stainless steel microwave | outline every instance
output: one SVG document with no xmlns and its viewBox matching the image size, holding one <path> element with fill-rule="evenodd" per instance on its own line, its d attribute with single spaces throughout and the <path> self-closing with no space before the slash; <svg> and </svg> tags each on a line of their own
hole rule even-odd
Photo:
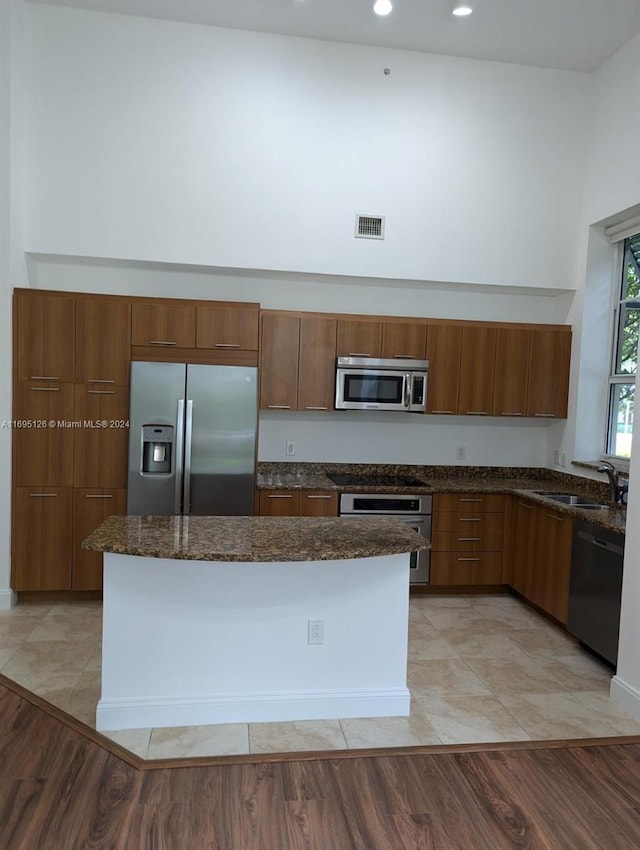
<svg viewBox="0 0 640 850">
<path fill-rule="evenodd" d="M 337 357 L 335 410 L 355 410 L 425 412 L 429 361 L 408 359 L 381 359 L 365 357 Z"/>
</svg>

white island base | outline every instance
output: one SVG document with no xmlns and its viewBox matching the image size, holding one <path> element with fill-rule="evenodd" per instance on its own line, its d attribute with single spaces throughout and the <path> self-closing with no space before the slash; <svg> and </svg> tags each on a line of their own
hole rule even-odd
<svg viewBox="0 0 640 850">
<path fill-rule="evenodd" d="M 408 623 L 409 553 L 352 559 L 264 563 L 182 560 L 104 553 L 102 693 L 97 710 L 97 730 L 232 723 L 410 715 L 410 696 L 406 684 Z M 323 621 L 324 643 L 316 646 L 308 643 L 308 620 Z"/>
</svg>

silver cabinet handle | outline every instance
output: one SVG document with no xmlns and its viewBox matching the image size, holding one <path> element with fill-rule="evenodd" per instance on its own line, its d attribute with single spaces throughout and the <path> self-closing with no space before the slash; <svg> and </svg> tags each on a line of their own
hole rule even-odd
<svg viewBox="0 0 640 850">
<path fill-rule="evenodd" d="M 108 394 L 112 395 L 116 392 L 112 390 L 90 390 L 92 389 L 88 390 L 87 391 L 88 394 L 104 394 L 104 395 Z"/>
<path fill-rule="evenodd" d="M 499 414 L 502 416 L 523 416 L 522 412 L 506 412 L 504 411 Z"/>
<path fill-rule="evenodd" d="M 430 412 L 433 414 L 449 414 L 449 415 L 453 414 L 453 410 L 434 410 Z"/>
<path fill-rule="evenodd" d="M 305 406 L 306 411 L 307 410 L 315 410 L 324 411 L 328 410 L 328 407 L 324 406 Z"/>
<path fill-rule="evenodd" d="M 364 357 L 368 357 L 373 356 L 369 353 L 359 352 L 349 352 L 349 356 Z"/>
<path fill-rule="evenodd" d="M 558 516 L 548 512 L 546 512 L 546 515 L 554 520 L 559 522 L 563 522 L 565 521 L 565 517 Z"/>
<path fill-rule="evenodd" d="M 58 495 L 55 493 L 29 493 L 29 497 L 42 498 L 55 497 Z"/>
<path fill-rule="evenodd" d="M 154 340 L 149 340 L 149 344 L 152 345 L 173 346 L 178 345 L 176 341 Z"/>
<path fill-rule="evenodd" d="M 58 381 L 61 379 L 60 378 L 56 376 L 52 376 L 32 375 L 31 377 L 30 375 L 30 380 L 45 380 Z"/>
<path fill-rule="evenodd" d="M 85 498 L 90 499 L 110 499 L 114 498 L 112 494 L 87 494 L 86 493 Z"/>
<path fill-rule="evenodd" d="M 30 391 L 46 391 L 55 392 L 59 391 L 59 387 L 30 387 Z"/>
<path fill-rule="evenodd" d="M 291 409 L 291 405 L 281 405 L 271 404 L 266 406 L 268 407 L 266 408 L 273 409 Z"/>
<path fill-rule="evenodd" d="M 241 348 L 240 344 L 219 343 L 215 343 L 214 346 L 216 348 L 237 349 Z"/>
<path fill-rule="evenodd" d="M 482 521 L 482 518 L 472 518 L 458 517 L 458 521 L 461 522 L 478 522 Z"/>
<path fill-rule="evenodd" d="M 533 510 L 533 506 L 523 502 L 519 501 L 518 504 L 520 506 L 525 508 L 529 510 Z"/>
<path fill-rule="evenodd" d="M 479 537 L 459 537 L 457 542 L 477 542 L 481 540 L 481 538 Z"/>
<path fill-rule="evenodd" d="M 489 414 L 485 411 L 466 410 L 466 415 L 481 415 L 485 416 Z"/>
<path fill-rule="evenodd" d="M 470 497 L 459 497 L 458 501 L 463 502 L 467 502 L 480 503 L 484 500 L 482 498 Z"/>
<path fill-rule="evenodd" d="M 111 379 L 88 379 L 87 383 L 94 384 L 115 384 L 116 382 L 115 380 Z"/>
<path fill-rule="evenodd" d="M 393 356 L 394 358 L 403 359 L 416 359 L 418 358 L 414 355 L 406 354 L 394 354 Z"/>
<path fill-rule="evenodd" d="M 308 495 L 304 498 L 311 499 L 328 500 L 332 498 L 332 496 L 330 495 Z"/>
<path fill-rule="evenodd" d="M 267 498 L 272 499 L 290 499 L 294 497 L 290 494 L 281 494 L 277 495 L 273 494 L 268 494 Z"/>
<path fill-rule="evenodd" d="M 459 557 L 458 556 L 457 561 L 469 561 L 476 562 L 480 561 L 480 557 Z"/>
<path fill-rule="evenodd" d="M 556 418 L 556 415 L 553 413 L 533 413 L 534 417 L 549 418 Z"/>
</svg>

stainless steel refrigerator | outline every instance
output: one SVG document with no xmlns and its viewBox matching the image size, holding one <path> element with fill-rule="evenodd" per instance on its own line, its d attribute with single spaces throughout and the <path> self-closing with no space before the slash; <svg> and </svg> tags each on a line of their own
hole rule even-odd
<svg viewBox="0 0 640 850">
<path fill-rule="evenodd" d="M 147 362 L 133 362 L 131 366 L 131 383 L 128 490 L 128 515 L 252 515 L 255 481 L 257 416 L 257 369 L 253 367 Z"/>
</svg>

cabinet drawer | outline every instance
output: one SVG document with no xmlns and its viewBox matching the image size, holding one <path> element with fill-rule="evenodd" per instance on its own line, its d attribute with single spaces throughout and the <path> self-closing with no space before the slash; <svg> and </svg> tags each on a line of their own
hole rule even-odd
<svg viewBox="0 0 640 850">
<path fill-rule="evenodd" d="M 299 515 L 299 491 L 295 490 L 286 490 L 271 491 L 262 490 L 259 494 L 259 512 L 261 516 L 295 516 Z"/>
<path fill-rule="evenodd" d="M 444 494 L 435 494 L 434 499 L 434 513 L 441 511 L 457 512 L 461 515 L 470 516 L 487 512 L 502 512 L 505 508 L 505 498 L 504 494 L 468 493 L 448 493 Z"/>
<path fill-rule="evenodd" d="M 490 535 L 497 535 L 502 536 L 504 532 L 504 513 L 481 513 L 475 516 L 471 511 L 470 514 L 439 512 L 434 512 L 432 524 L 432 532 L 441 532 L 452 533 L 461 537 L 474 537 Z"/>
<path fill-rule="evenodd" d="M 338 492 L 316 491 L 301 491 L 299 495 L 299 510 L 301 516 L 325 516 L 336 517 L 338 514 Z"/>
<path fill-rule="evenodd" d="M 435 586 L 440 585 L 463 585 L 500 584 L 505 583 L 504 557 L 502 552 L 483 552 L 473 553 L 451 552 L 433 552 L 431 556 L 430 583 Z"/>
<path fill-rule="evenodd" d="M 504 537 L 502 532 L 494 533 L 472 529 L 461 532 L 433 532 L 431 538 L 433 552 L 468 552 L 503 551 Z"/>
</svg>

